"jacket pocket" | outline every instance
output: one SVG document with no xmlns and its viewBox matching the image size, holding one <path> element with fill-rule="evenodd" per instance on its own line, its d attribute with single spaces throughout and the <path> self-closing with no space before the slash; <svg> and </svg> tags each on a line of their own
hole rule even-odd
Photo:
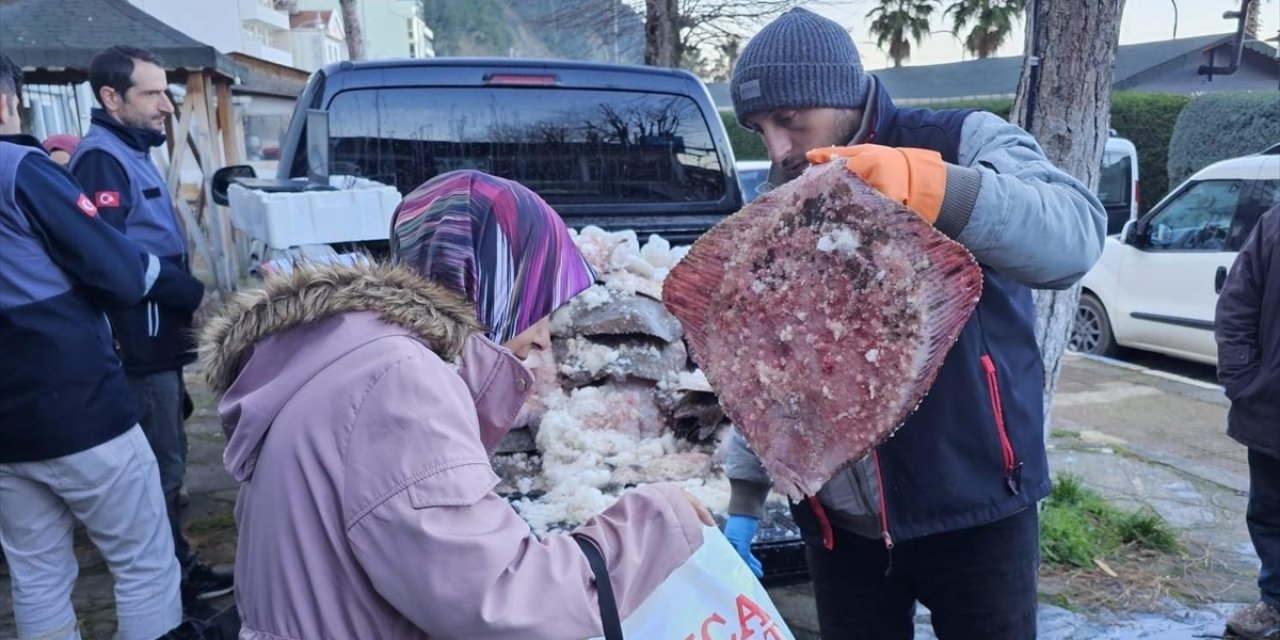
<svg viewBox="0 0 1280 640">
<path fill-rule="evenodd" d="M 431 473 L 411 485 L 408 490 L 411 503 L 415 509 L 450 506 L 470 506 L 476 504 L 497 486 L 499 479 L 488 462 L 466 462 L 456 463 Z"/>
<path fill-rule="evenodd" d="M 993 360 L 988 353 L 981 356 L 988 392 L 1001 451 L 1006 486 L 1012 494 L 1017 495 L 1020 491 L 1022 463 L 1017 460 L 1017 456 L 1007 431 L 1000 395 L 997 371 Z"/>
</svg>

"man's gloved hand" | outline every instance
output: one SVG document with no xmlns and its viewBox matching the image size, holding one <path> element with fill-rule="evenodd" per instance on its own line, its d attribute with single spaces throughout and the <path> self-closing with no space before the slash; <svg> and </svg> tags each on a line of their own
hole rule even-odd
<svg viewBox="0 0 1280 640">
<path fill-rule="evenodd" d="M 724 535 L 757 578 L 763 576 L 762 566 L 760 562 L 751 552 L 751 543 L 757 530 L 759 522 L 757 518 L 743 515 L 729 515 L 724 530 Z"/>
<path fill-rule="evenodd" d="M 935 223 L 941 210 L 946 188 L 946 164 L 937 151 L 914 148 L 896 148 L 870 144 L 864 144 L 846 147 L 827 147 L 809 151 L 806 156 L 810 163 L 820 164 L 845 157 L 847 169 L 856 174 L 888 198 L 906 205 L 931 224 Z"/>
</svg>

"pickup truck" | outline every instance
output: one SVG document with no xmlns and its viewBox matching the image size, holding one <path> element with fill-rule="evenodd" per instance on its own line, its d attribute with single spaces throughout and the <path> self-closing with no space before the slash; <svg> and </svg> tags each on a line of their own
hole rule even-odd
<svg viewBox="0 0 1280 640">
<path fill-rule="evenodd" d="M 656 232 L 675 244 L 688 243 L 743 203 L 726 133 L 702 83 L 688 72 L 635 66 L 510 59 L 428 59 L 338 63 L 315 72 L 302 93 L 282 144 L 278 179 L 296 179 L 308 176 L 307 115 L 317 110 L 328 113 L 330 170 L 392 184 L 404 195 L 438 173 L 469 168 L 516 180 L 536 191 L 573 226 L 597 225 L 607 230 L 634 229 L 641 238 Z"/>
<path fill-rule="evenodd" d="M 598 226 L 608 231 L 633 229 L 641 239 L 657 233 L 674 245 L 687 244 L 744 204 L 727 135 L 704 85 L 690 73 L 671 69 L 561 61 L 452 58 L 448 59 L 342 62 L 316 71 L 299 98 L 282 146 L 276 181 L 243 181 L 261 188 L 310 183 L 318 188 L 327 174 L 361 177 L 395 187 L 403 196 L 437 174 L 460 169 L 474 169 L 522 182 L 551 204 L 571 227 Z M 775 505 L 765 517 L 753 548 L 763 564 L 766 586 L 807 580 L 802 542 L 786 508 Z M 224 205 L 227 178 L 246 173 L 234 167 L 215 180 L 214 194 Z M 376 255 L 386 250 L 386 240 L 352 243 Z"/>
</svg>

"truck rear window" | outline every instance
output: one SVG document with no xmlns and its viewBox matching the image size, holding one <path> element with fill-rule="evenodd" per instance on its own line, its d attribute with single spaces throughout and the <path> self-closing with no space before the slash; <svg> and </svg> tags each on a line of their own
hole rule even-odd
<svg viewBox="0 0 1280 640">
<path fill-rule="evenodd" d="M 391 184 L 405 194 L 436 174 L 467 168 L 517 180 L 537 192 L 551 204 L 642 204 L 717 201 L 724 193 L 727 181 L 706 120 L 695 102 L 686 96 L 626 91 L 537 88 L 393 88 L 344 91 L 330 102 L 331 173 L 354 174 Z"/>
</svg>

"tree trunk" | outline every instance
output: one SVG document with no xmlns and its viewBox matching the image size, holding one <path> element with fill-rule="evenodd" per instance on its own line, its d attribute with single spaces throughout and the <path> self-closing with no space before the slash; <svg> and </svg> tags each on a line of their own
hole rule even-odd
<svg viewBox="0 0 1280 640">
<path fill-rule="evenodd" d="M 678 30 L 679 14 L 678 0 L 646 0 L 645 43 L 645 64 L 650 66 L 669 67 L 679 67 L 681 55 Z"/>
<path fill-rule="evenodd" d="M 350 60 L 355 61 L 363 60 L 365 56 L 365 51 L 362 26 L 360 20 L 358 0 L 339 0 L 344 27 L 344 33 Z"/>
<path fill-rule="evenodd" d="M 1109 128 L 1109 115 L 1119 26 L 1124 0 L 1029 0 L 1024 62 L 1011 118 L 1035 137 L 1051 162 L 1095 190 L 1098 183 L 1101 160 Z M 1061 369 L 1061 361 L 1079 298 L 1079 284 L 1064 291 L 1035 291 L 1036 335 L 1044 363 L 1044 410 L 1046 438 L 1049 434 L 1052 401 Z M 1039 55 L 1039 65 L 1032 65 L 1033 55 Z"/>
<path fill-rule="evenodd" d="M 1263 0 L 1254 0 L 1249 6 L 1248 12 L 1246 16 L 1244 33 L 1246 37 L 1259 40 L 1258 36 L 1261 25 L 1261 7 Z"/>
</svg>

